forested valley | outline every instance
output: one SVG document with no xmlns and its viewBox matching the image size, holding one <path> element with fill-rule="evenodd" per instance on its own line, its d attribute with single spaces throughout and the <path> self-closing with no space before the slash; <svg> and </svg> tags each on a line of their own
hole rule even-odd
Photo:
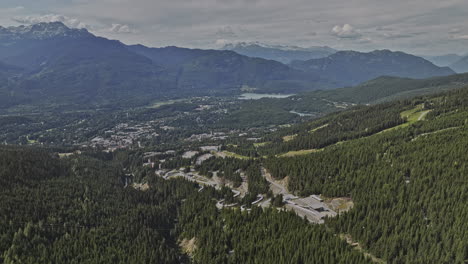
<svg viewBox="0 0 468 264">
<path fill-rule="evenodd" d="M 0 254 L 1 262 L 6 263 L 370 263 L 375 260 L 393 263 L 465 263 L 468 258 L 468 171 L 466 150 L 468 146 L 468 88 L 452 92 L 371 106 L 360 106 L 313 121 L 284 128 L 263 137 L 261 143 L 225 144 L 218 153 L 231 154 L 221 157 L 206 151 L 187 159 L 177 154 L 164 154 L 152 164 L 166 170 L 195 171 L 208 179 L 225 179 L 230 185 L 218 189 L 181 178 L 166 179 L 157 175 L 151 167 L 143 166 L 144 152 L 130 149 L 111 152 L 89 149 L 65 155 L 60 153 L 60 147 L 2 146 L 0 150 Z M 319 194 L 326 200 L 341 196 L 353 201 L 354 207 L 326 220 L 322 225 L 312 224 L 286 209 L 283 196 L 273 194 L 264 174 L 265 169 L 276 181 L 285 180 L 288 191 L 300 197 Z M 247 194 L 237 198 L 230 189 L 239 187 L 248 181 Z M 267 207 L 253 206 L 258 197 L 269 199 L 271 205 Z M 243 206 L 218 208 L 220 202 Z M 197 161 L 203 154 L 211 157 L 201 162 Z M 314 151 L 301 153 L 306 148 Z"/>
<path fill-rule="evenodd" d="M 349 234 L 377 256 L 386 260 L 390 263 L 465 263 L 468 258 L 468 156 L 466 152 L 468 145 L 468 89 L 460 90 L 427 98 L 418 98 L 414 100 L 373 107 L 375 109 L 390 107 L 385 113 L 403 112 L 407 109 L 421 107 L 418 116 L 426 114 L 425 121 L 407 123 L 393 129 L 385 129 L 390 120 L 384 115 L 375 119 L 374 124 L 380 123 L 381 127 L 375 130 L 361 110 L 356 110 L 355 115 L 343 122 L 338 119 L 324 120 L 313 123 L 319 130 L 298 135 L 293 141 L 266 146 L 272 153 L 293 149 L 302 143 L 310 147 L 326 147 L 317 152 L 306 155 L 293 157 L 271 157 L 265 160 L 265 165 L 276 179 L 289 178 L 289 189 L 302 195 L 317 193 L 330 197 L 351 196 L 356 206 L 349 212 L 329 220 L 326 224 L 338 233 Z M 327 141 L 322 135 L 327 134 L 328 127 L 343 124 L 341 131 L 348 130 L 343 136 Z M 337 116 L 352 115 L 354 112 L 344 112 Z M 341 144 L 331 144 L 341 140 Z M 373 135 L 366 133 L 373 130 Z M 394 118 L 396 123 L 402 123 Z M 356 132 L 362 135 L 356 137 Z M 329 126 L 322 126 L 331 122 Z"/>
<path fill-rule="evenodd" d="M 6 1 L 0 3 L 0 101 L 0 264 L 148 264 L 468 264 L 468 67 L 466 18 L 468 2 L 460 1 L 374 1 L 361 0 L 345 1 L 182 1 L 76 0 L 62 1 L 42 0 Z"/>
<path fill-rule="evenodd" d="M 132 158 L 125 153 L 106 155 L 91 152 L 59 158 L 52 150 L 23 147 L 1 147 L 0 152 L 1 201 L 0 206 L 0 259 L 2 263 L 242 263 L 276 262 L 281 263 L 368 263 L 367 259 L 322 226 L 312 225 L 291 213 L 272 209 L 253 208 L 251 212 L 229 209 L 219 210 L 215 207 L 216 199 L 228 198 L 225 192 L 206 187 L 201 193 L 197 184 L 182 179 L 164 180 L 156 176 L 149 170 L 140 170 L 138 177 L 146 180 L 149 187 L 143 191 L 127 186 L 128 179 L 122 166 L 133 164 Z M 178 244 L 184 239 L 195 239 L 197 249 L 193 252 L 184 252 Z"/>
</svg>

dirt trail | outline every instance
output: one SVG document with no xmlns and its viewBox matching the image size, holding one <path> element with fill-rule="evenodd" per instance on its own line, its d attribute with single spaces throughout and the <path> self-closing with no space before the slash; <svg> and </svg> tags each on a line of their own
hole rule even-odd
<svg viewBox="0 0 468 264">
<path fill-rule="evenodd" d="M 429 110 L 427 111 L 421 112 L 420 117 L 419 115 L 418 121 L 420 121 L 424 119 L 425 117 L 431 110 Z"/>
<path fill-rule="evenodd" d="M 368 257 L 375 263 L 382 264 L 386 264 L 387 262 L 375 256 L 364 249 L 362 248 L 360 244 L 352 239 L 351 235 L 347 234 L 340 234 L 339 237 L 344 240 L 356 250 L 360 251 L 361 252 L 367 257 Z"/>
</svg>

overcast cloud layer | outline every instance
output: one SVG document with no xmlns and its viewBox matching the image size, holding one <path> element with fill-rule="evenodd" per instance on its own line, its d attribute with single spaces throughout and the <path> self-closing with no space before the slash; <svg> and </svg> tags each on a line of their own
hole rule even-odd
<svg viewBox="0 0 468 264">
<path fill-rule="evenodd" d="M 171 45 L 204 48 L 216 48 L 225 43 L 247 41 L 257 41 L 272 44 L 279 44 L 303 46 L 327 45 L 337 49 L 350 49 L 366 51 L 386 48 L 420 54 L 468 53 L 468 0 L 394 0 L 390 1 L 378 0 L 287 0 L 121 0 L 1 0 L 0 5 L 0 25 L 13 25 L 53 21 L 60 21 L 71 27 L 86 28 L 98 35 L 120 40 L 128 44 L 139 43 L 155 47 Z"/>
</svg>

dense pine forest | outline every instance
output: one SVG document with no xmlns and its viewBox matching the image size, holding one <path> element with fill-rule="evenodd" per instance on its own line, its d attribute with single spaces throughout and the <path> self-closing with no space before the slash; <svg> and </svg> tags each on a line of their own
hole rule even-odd
<svg viewBox="0 0 468 264">
<path fill-rule="evenodd" d="M 210 201 L 210 197 L 204 197 L 198 195 L 182 206 L 181 217 L 181 227 L 184 231 L 181 235 L 187 239 L 195 239 L 197 248 L 193 257 L 196 263 L 276 263 L 280 264 L 285 263 L 350 263 L 372 263 L 359 252 L 351 249 L 348 244 L 328 231 L 321 225 L 313 225 L 289 212 L 279 211 L 275 209 L 268 209 L 264 211 L 258 207 L 253 207 L 252 211 L 241 213 L 237 210 L 229 210 L 218 211 Z"/>
<path fill-rule="evenodd" d="M 192 184 L 182 181 L 173 181 L 165 182 L 157 179 L 151 184 L 152 188 L 146 192 L 137 191 L 132 188 L 124 188 L 123 173 L 118 167 L 108 162 L 84 156 L 77 156 L 65 159 L 61 159 L 44 150 L 9 148 L 1 148 L 0 153 L 0 177 L 2 181 L 1 187 L 0 224 L 1 232 L 0 243 L 1 263 L 182 263 L 186 261 L 179 251 L 174 237 L 171 233 L 181 200 L 196 189 Z"/>
<path fill-rule="evenodd" d="M 97 0 L 3 0 L 0 5 L 0 87 L 0 264 L 407 264 L 468 264 L 468 29 L 461 26 L 467 23 L 468 1 L 314 1 L 247 1 L 203 0 L 199 1 Z"/>
<path fill-rule="evenodd" d="M 208 179 L 221 177 L 235 189 L 248 181 L 247 195 L 236 198 L 227 186 L 217 189 L 182 179 L 164 179 L 155 174 L 156 168 L 142 166 L 146 160 L 144 151 L 131 149 L 108 152 L 88 149 L 73 155 L 58 155 L 59 148 L 46 147 L 4 146 L 0 147 L 0 262 L 5 263 L 330 263 L 370 263 L 378 259 L 391 263 L 466 263 L 468 256 L 468 155 L 468 88 L 446 93 L 370 106 L 359 106 L 312 121 L 288 127 L 266 134 L 257 142 L 234 139 L 219 148 L 225 156 L 210 155 L 210 151 L 200 151 L 198 155 L 213 156 L 198 164 L 197 157 L 183 158 L 184 149 L 177 149 L 176 139 L 167 145 L 177 150 L 169 153 L 162 152 L 153 165 L 164 170 L 195 171 Z M 327 218 L 323 225 L 312 224 L 286 210 L 281 194 L 274 197 L 262 172 L 263 167 L 277 180 L 284 180 L 290 193 L 303 197 L 319 193 L 325 198 L 344 197 L 353 201 L 354 208 L 333 218 Z M 268 208 L 252 206 L 259 194 L 272 199 Z M 219 200 L 238 205 L 231 208 L 217 208 Z M 147 188 L 135 187 L 133 183 L 148 183 Z M 359 251 L 348 244 L 358 245 Z"/>
<path fill-rule="evenodd" d="M 208 188 L 199 193 L 197 184 L 180 179 L 165 181 L 146 170 L 140 170 L 137 178 L 144 179 L 150 187 L 143 191 L 127 186 L 123 166 L 136 166 L 135 157 L 129 153 L 119 152 L 112 155 L 97 153 L 85 153 L 64 158 L 60 158 L 50 150 L 21 147 L 1 147 L 0 152 L 0 176 L 1 182 L 0 197 L 0 262 L 5 263 L 202 263 L 264 263 L 268 261 L 285 263 L 368 263 L 363 255 L 353 249 L 322 226 L 313 226 L 291 213 L 268 209 L 264 210 L 256 207 L 249 213 L 231 209 L 217 210 L 214 199 L 232 199 L 231 191 Z M 179 245 L 181 239 L 195 237 L 197 251 L 193 255 L 184 253 Z M 237 163 L 248 171 L 259 169 L 253 165 Z"/>
<path fill-rule="evenodd" d="M 466 149 L 468 148 L 468 89 L 464 89 L 428 98 L 421 98 L 411 101 L 391 104 L 385 113 L 402 112 L 410 107 L 419 107 L 427 112 L 426 120 L 413 123 L 354 140 L 354 127 L 359 127 L 362 122 L 363 115 L 357 115 L 347 120 L 352 124 L 341 138 L 345 142 L 327 147 L 320 151 L 308 155 L 286 158 L 271 157 L 265 161 L 265 165 L 275 178 L 279 179 L 288 176 L 290 190 L 302 195 L 317 193 L 330 197 L 352 197 L 356 208 L 326 223 L 338 233 L 349 234 L 377 256 L 385 259 L 390 263 L 465 263 L 468 258 L 468 181 L 467 177 L 468 173 Z M 298 136 L 296 142 L 302 141 L 306 145 L 322 130 L 326 131 L 329 127 L 324 127 L 306 136 Z M 271 146 L 272 151 L 283 148 L 287 150 L 293 145 L 287 141 L 283 146 Z M 383 126 L 389 122 L 383 114 L 380 121 Z M 370 131 L 372 126 L 368 126 L 364 131 Z M 316 125 L 330 121 L 325 119 Z M 378 109 L 385 106 L 371 107 Z M 337 115 L 353 114 L 350 112 Z"/>
</svg>

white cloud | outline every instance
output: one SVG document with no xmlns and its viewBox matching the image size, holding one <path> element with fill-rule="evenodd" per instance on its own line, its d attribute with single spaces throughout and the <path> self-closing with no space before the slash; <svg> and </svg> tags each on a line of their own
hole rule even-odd
<svg viewBox="0 0 468 264">
<path fill-rule="evenodd" d="M 412 34 L 396 33 L 385 33 L 381 35 L 383 36 L 382 37 L 389 39 L 395 39 L 410 38 L 418 34 Z"/>
<path fill-rule="evenodd" d="M 269 43 L 280 42 L 289 45 L 319 46 L 328 45 L 341 49 L 354 49 L 363 51 L 387 48 L 422 54 L 453 52 L 466 53 L 466 42 L 461 40 L 457 41 L 448 41 L 448 37 L 454 35 L 465 35 L 466 13 L 468 1 L 460 0 L 401 0 L 387 1 L 365 0 L 330 0 L 326 1 L 310 0 L 199 0 L 195 1 L 179 0 L 71 0 L 64 1 L 52 0 L 30 0 L 31 5 L 22 4 L 27 10 L 18 11 L 25 15 L 32 15 L 44 10 L 80 19 L 93 26 L 94 32 L 104 36 L 115 38 L 117 34 L 110 31 L 111 23 L 127 24 L 139 31 L 134 34 L 118 34 L 118 39 L 128 43 L 141 43 L 151 46 L 162 46 L 173 45 L 203 48 L 213 47 L 217 39 L 226 39 L 231 41 L 259 41 Z M 21 14 L 0 11 L 0 24 L 8 25 L 10 18 Z M 228 25 L 233 29 L 236 37 L 227 37 L 228 31 L 218 29 Z M 365 45 L 358 42 L 368 36 L 373 42 Z M 304 36 L 310 31 L 317 32 L 316 36 Z M 455 28 L 461 28 L 463 32 L 448 32 Z M 0 2 L 18 3 L 23 1 L 4 0 Z M 416 35 L 412 32 L 428 32 L 428 34 Z M 350 24 L 351 30 L 343 24 Z M 337 41 L 337 39 L 348 40 L 354 41 Z M 393 33 L 384 35 L 385 31 Z"/>
<path fill-rule="evenodd" d="M 15 13 L 23 11 L 25 8 L 22 6 L 16 6 L 16 7 L 0 8 L 0 13 L 6 13 L 4 14 L 11 13 Z"/>
<path fill-rule="evenodd" d="M 218 47 L 224 47 L 226 45 L 231 43 L 231 42 L 225 39 L 218 39 L 215 41 L 215 45 Z"/>
<path fill-rule="evenodd" d="M 223 38 L 236 38 L 237 36 L 237 35 L 232 28 L 233 27 L 228 26 L 224 26 L 226 27 L 219 28 L 216 33 L 216 36 Z"/>
<path fill-rule="evenodd" d="M 122 24 L 114 23 L 109 30 L 110 32 L 120 34 L 124 34 L 135 33 L 136 31 L 130 27 L 130 26 L 126 24 Z"/>
<path fill-rule="evenodd" d="M 362 36 L 361 33 L 352 26 L 349 24 L 344 24 L 343 26 L 337 25 L 333 27 L 332 32 L 333 35 L 340 38 L 353 38 L 351 39 L 359 38 Z"/>
<path fill-rule="evenodd" d="M 452 39 L 459 40 L 468 40 L 468 35 L 456 35 L 452 36 Z"/>
<path fill-rule="evenodd" d="M 17 6 L 15 7 L 6 9 L 12 12 L 17 12 L 21 11 L 25 9 L 23 6 Z"/>
<path fill-rule="evenodd" d="M 389 27 L 379 26 L 377 28 L 376 26 L 376 31 L 393 31 L 393 29 Z"/>
<path fill-rule="evenodd" d="M 73 28 L 89 28 L 89 26 L 79 20 L 75 18 L 71 18 L 63 15 L 53 14 L 46 14 L 48 15 L 38 16 L 19 16 L 12 18 L 13 21 L 24 24 L 50 23 L 51 22 L 61 22 L 67 26 Z"/>
</svg>

